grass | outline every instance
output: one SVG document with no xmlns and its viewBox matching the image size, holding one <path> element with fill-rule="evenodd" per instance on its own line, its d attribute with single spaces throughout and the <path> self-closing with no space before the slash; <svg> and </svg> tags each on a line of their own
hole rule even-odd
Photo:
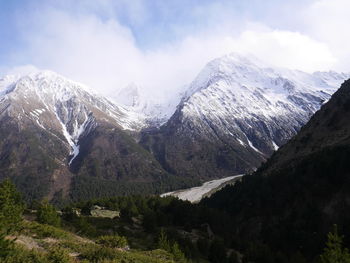
<svg viewBox="0 0 350 263">
<path fill-rule="evenodd" d="M 29 236 L 37 238 L 45 238 L 49 237 L 57 239 L 69 239 L 73 237 L 74 236 L 70 233 L 58 228 L 49 225 L 41 224 L 36 222 L 32 222 L 26 221 L 22 224 L 24 229 L 22 233 Z"/>
<path fill-rule="evenodd" d="M 34 222 L 25 221 L 23 224 L 23 230 L 18 234 L 19 240 L 22 236 L 22 242 L 16 245 L 10 256 L 5 259 L 0 258 L 0 262 L 13 263 L 73 263 L 77 262 L 106 263 L 175 263 L 172 255 L 165 251 L 157 249 L 148 251 L 134 250 L 123 250 L 122 248 L 112 247 L 108 244 L 99 244 L 92 240 L 80 237 L 72 233 L 66 231 L 62 229 Z M 30 242 L 36 244 L 25 244 Z"/>
</svg>

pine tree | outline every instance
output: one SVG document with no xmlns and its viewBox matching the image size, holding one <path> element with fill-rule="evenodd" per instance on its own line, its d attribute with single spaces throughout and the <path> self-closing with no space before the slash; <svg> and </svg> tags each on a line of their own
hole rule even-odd
<svg viewBox="0 0 350 263">
<path fill-rule="evenodd" d="M 158 241 L 158 248 L 162 249 L 172 254 L 174 258 L 175 261 L 181 263 L 185 263 L 187 262 L 186 258 L 184 254 L 179 247 L 178 243 L 176 242 L 175 242 L 171 245 L 164 230 L 162 228 L 161 230 Z"/>
<path fill-rule="evenodd" d="M 20 229 L 22 220 L 22 215 L 24 208 L 20 193 L 16 189 L 9 179 L 5 179 L 0 185 L 0 231 L 6 233 L 10 233 Z"/>
<path fill-rule="evenodd" d="M 170 243 L 168 239 L 164 230 L 162 228 L 161 230 L 158 241 L 158 248 L 162 249 L 166 251 L 171 252 L 171 248 Z"/>
<path fill-rule="evenodd" d="M 176 242 L 174 242 L 171 248 L 171 253 L 173 254 L 174 258 L 175 261 L 181 263 L 185 263 L 187 262 L 186 258 L 184 254 L 179 247 L 178 243 Z"/>
<path fill-rule="evenodd" d="M 335 224 L 333 232 L 328 233 L 328 239 L 326 243 L 326 248 L 325 248 L 323 253 L 320 257 L 322 263 L 350 263 L 350 256 L 349 252 L 347 248 L 343 248 L 343 237 L 338 235 L 337 227 Z"/>
<path fill-rule="evenodd" d="M 2 258 L 6 258 L 8 256 L 13 252 L 14 244 L 13 240 L 6 239 L 6 233 L 4 232 L 0 232 L 0 263 Z"/>
<path fill-rule="evenodd" d="M 226 254 L 225 247 L 223 241 L 218 239 L 214 239 L 210 247 L 209 252 L 209 260 L 214 263 L 221 263 L 225 261 L 226 259 Z"/>
<path fill-rule="evenodd" d="M 54 226 L 60 226 L 61 220 L 54 206 L 50 205 L 47 201 L 43 201 L 38 209 L 37 214 L 37 218 L 38 222 Z"/>
</svg>

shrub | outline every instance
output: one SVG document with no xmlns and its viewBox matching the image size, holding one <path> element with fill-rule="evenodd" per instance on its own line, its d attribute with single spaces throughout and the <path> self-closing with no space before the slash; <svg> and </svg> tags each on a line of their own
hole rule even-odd
<svg viewBox="0 0 350 263">
<path fill-rule="evenodd" d="M 32 250 L 31 251 L 18 247 L 14 249 L 15 250 L 2 261 L 1 259 L 0 262 L 13 263 L 51 263 L 47 258 L 45 254 Z"/>
<path fill-rule="evenodd" d="M 71 261 L 71 259 L 67 252 L 64 249 L 60 248 L 54 248 L 50 250 L 48 254 L 48 258 L 51 263 L 70 263 Z"/>
<path fill-rule="evenodd" d="M 26 228 L 25 232 L 29 232 L 29 234 L 34 234 L 38 236 L 36 237 L 43 238 L 49 237 L 56 238 L 69 238 L 70 235 L 66 232 L 62 230 L 52 226 L 48 225 L 43 225 L 36 222 L 29 222 L 24 224 L 25 228 Z"/>
<path fill-rule="evenodd" d="M 113 236 L 102 236 L 98 238 L 97 243 L 98 243 L 105 246 L 115 248 L 124 248 L 128 246 L 128 243 L 125 237 L 116 235 L 111 235 Z"/>
<path fill-rule="evenodd" d="M 50 205 L 47 201 L 44 201 L 40 206 L 38 209 L 37 214 L 37 218 L 38 222 L 54 226 L 60 226 L 61 222 L 61 220 L 59 216 L 54 207 L 55 206 Z"/>
<path fill-rule="evenodd" d="M 0 232 L 0 260 L 4 258 L 5 258 L 13 253 L 14 247 L 14 242 L 12 240 L 6 239 L 6 235 L 5 232 Z"/>
<path fill-rule="evenodd" d="M 101 246 L 103 247 L 94 247 L 85 251 L 81 255 L 82 258 L 87 260 L 92 263 L 96 263 L 100 262 L 104 260 L 110 260 L 115 259 L 118 255 L 118 251 L 112 248 Z"/>
</svg>

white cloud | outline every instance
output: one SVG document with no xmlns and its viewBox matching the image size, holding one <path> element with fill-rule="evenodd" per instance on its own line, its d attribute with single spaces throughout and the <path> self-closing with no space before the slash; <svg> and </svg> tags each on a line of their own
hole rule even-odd
<svg viewBox="0 0 350 263">
<path fill-rule="evenodd" d="M 350 49 L 348 48 L 350 41 L 350 30 L 347 29 L 350 24 L 350 17 L 349 13 L 350 7 L 350 1 L 346 0 L 318 0 L 309 6 L 303 13 L 304 29 L 305 33 L 320 41 L 326 43 L 333 54 L 339 58 L 338 63 L 334 66 L 339 70 L 350 71 L 349 63 L 350 57 Z"/>
<path fill-rule="evenodd" d="M 244 23 L 240 22 L 239 27 L 232 30 L 232 21 L 227 21 L 227 25 L 221 28 L 215 27 L 195 33 L 171 44 L 151 50 L 145 51 L 137 47 L 134 37 L 130 29 L 122 25 L 115 19 L 103 19 L 92 14 L 71 14 L 52 8 L 33 15 L 30 19 L 37 22 L 26 24 L 27 18 L 23 20 L 21 31 L 26 42 L 26 49 L 19 52 L 16 56 L 30 58 L 33 64 L 40 68 L 53 70 L 75 80 L 86 84 L 92 88 L 106 95 L 113 95 L 118 90 L 133 82 L 143 86 L 145 93 L 160 97 L 172 96 L 175 91 L 192 81 L 196 75 L 206 63 L 215 58 L 231 52 L 250 53 L 276 66 L 302 69 L 308 71 L 330 69 L 336 61 L 327 45 L 300 33 L 280 30 L 275 30 L 258 23 Z M 137 5 L 129 8 L 143 9 Z"/>
<path fill-rule="evenodd" d="M 9 75 L 26 75 L 31 73 L 35 73 L 41 71 L 38 68 L 32 65 L 20 65 L 22 66 L 18 66 L 11 68 L 7 69 L 3 69 L 3 71 L 7 73 Z"/>
<path fill-rule="evenodd" d="M 337 61 L 326 44 L 314 40 L 309 37 L 298 32 L 294 32 L 275 30 L 270 30 L 261 32 L 248 30 L 242 33 L 242 34 L 238 39 L 238 45 L 237 49 L 243 52 L 253 53 L 261 59 L 270 63 L 276 66 L 302 70 L 304 71 L 311 72 L 318 70 L 329 70 Z"/>
</svg>

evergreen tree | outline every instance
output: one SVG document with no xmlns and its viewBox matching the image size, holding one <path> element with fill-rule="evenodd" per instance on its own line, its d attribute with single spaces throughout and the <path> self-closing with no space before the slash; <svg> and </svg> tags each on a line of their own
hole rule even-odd
<svg viewBox="0 0 350 263">
<path fill-rule="evenodd" d="M 22 220 L 22 215 L 24 208 L 20 193 L 16 189 L 9 179 L 5 179 L 0 185 L 0 231 L 2 232 L 9 233 L 17 230 L 20 228 Z"/>
<path fill-rule="evenodd" d="M 222 263 L 226 261 L 226 254 L 225 247 L 223 241 L 215 238 L 210 247 L 209 254 L 209 260 L 214 263 Z"/>
<path fill-rule="evenodd" d="M 231 253 L 228 259 L 228 263 L 237 263 L 241 262 L 240 257 L 238 253 L 234 251 L 234 252 Z"/>
<path fill-rule="evenodd" d="M 4 232 L 0 232 L 0 261 L 1 263 L 1 259 L 5 258 L 11 254 L 13 252 L 14 244 L 13 240 L 6 239 L 6 233 Z"/>
<path fill-rule="evenodd" d="M 37 218 L 38 222 L 54 226 L 60 226 L 61 220 L 54 206 L 50 205 L 47 201 L 43 201 L 38 209 L 37 214 Z"/>
<path fill-rule="evenodd" d="M 326 243 L 326 248 L 325 248 L 323 253 L 320 257 L 322 263 L 350 263 L 350 256 L 349 252 L 347 248 L 343 248 L 343 237 L 338 235 L 337 227 L 335 224 L 333 232 L 328 233 L 328 239 Z"/>
<path fill-rule="evenodd" d="M 171 245 L 165 232 L 162 228 L 161 230 L 158 241 L 158 248 L 162 249 L 169 252 L 173 255 L 175 261 L 181 263 L 185 263 L 187 262 L 186 258 L 184 254 L 181 250 L 177 242 L 175 242 Z"/>
<path fill-rule="evenodd" d="M 144 228 L 146 232 L 151 233 L 155 231 L 157 224 L 157 219 L 155 213 L 153 211 L 149 211 L 144 214 L 143 221 L 142 223 Z"/>
<path fill-rule="evenodd" d="M 158 248 L 162 249 L 166 251 L 171 251 L 171 248 L 170 243 L 164 230 L 162 228 L 161 230 L 158 241 Z"/>
<path fill-rule="evenodd" d="M 174 258 L 175 261 L 181 263 L 185 263 L 187 262 L 186 258 L 184 254 L 179 247 L 178 243 L 176 242 L 174 242 L 171 248 L 171 253 L 173 254 Z"/>
</svg>

